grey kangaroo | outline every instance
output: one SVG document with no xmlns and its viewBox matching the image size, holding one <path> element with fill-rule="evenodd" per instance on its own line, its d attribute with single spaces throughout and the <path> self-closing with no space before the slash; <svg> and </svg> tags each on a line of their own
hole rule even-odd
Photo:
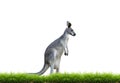
<svg viewBox="0 0 120 83">
<path fill-rule="evenodd" d="M 72 28 L 71 29 L 71 24 L 68 20 L 67 22 L 67 27 L 62 35 L 57 39 L 50 44 L 46 49 L 44 56 L 44 65 L 41 71 L 36 73 L 37 74 L 41 75 L 42 74 L 45 72 L 46 72 L 46 71 L 50 66 L 50 74 L 52 74 L 54 69 L 56 69 L 56 72 L 59 72 L 60 63 L 61 57 L 64 51 L 64 55 L 66 55 L 67 57 L 68 53 L 68 49 L 67 42 L 68 44 L 69 35 L 75 36 L 76 34 Z"/>
</svg>

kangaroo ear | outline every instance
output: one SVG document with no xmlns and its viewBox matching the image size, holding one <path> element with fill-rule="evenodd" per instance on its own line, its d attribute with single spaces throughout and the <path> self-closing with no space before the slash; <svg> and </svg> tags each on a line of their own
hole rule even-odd
<svg viewBox="0 0 120 83">
<path fill-rule="evenodd" d="M 67 23 L 68 28 L 72 27 L 71 26 L 71 24 L 68 20 Z"/>
</svg>

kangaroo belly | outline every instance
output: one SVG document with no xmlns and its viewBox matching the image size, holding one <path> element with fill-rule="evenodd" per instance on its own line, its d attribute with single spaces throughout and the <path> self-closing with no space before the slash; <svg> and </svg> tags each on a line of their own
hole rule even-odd
<svg viewBox="0 0 120 83">
<path fill-rule="evenodd" d="M 58 57 L 62 55 L 63 53 L 63 49 L 65 49 L 61 46 L 57 47 L 56 48 L 57 54 L 56 54 Z M 56 56 L 56 58 L 57 58 L 57 57 Z"/>
</svg>

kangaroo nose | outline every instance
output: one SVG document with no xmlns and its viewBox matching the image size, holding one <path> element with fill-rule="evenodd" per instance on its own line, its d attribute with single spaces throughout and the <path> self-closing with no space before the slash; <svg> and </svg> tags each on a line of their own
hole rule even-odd
<svg viewBox="0 0 120 83">
<path fill-rule="evenodd" d="M 73 36 L 76 36 L 76 34 L 75 32 Z"/>
</svg>

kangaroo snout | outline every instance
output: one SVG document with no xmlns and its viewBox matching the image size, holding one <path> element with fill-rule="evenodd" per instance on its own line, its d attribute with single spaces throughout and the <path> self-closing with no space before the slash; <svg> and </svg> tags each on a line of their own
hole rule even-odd
<svg viewBox="0 0 120 83">
<path fill-rule="evenodd" d="M 73 36 L 76 36 L 76 33 L 74 33 Z"/>
<path fill-rule="evenodd" d="M 74 32 L 75 33 L 71 33 L 72 36 L 76 36 L 76 33 Z"/>
</svg>

